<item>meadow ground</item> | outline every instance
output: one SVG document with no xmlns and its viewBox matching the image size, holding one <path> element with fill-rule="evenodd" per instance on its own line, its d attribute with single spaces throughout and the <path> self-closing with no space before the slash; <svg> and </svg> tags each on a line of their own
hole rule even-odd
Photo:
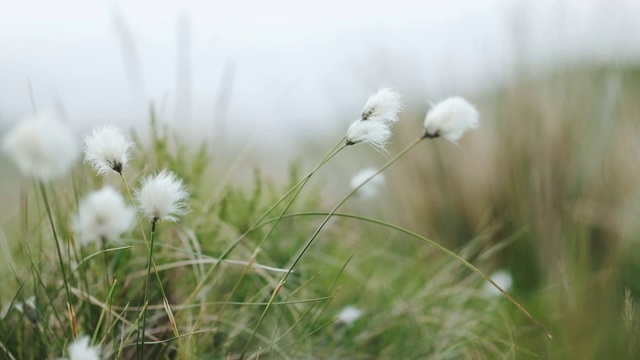
<svg viewBox="0 0 640 360">
<path fill-rule="evenodd" d="M 133 160 L 122 173 L 133 190 L 145 176 L 166 168 L 175 172 L 189 190 L 189 212 L 176 222 L 157 222 L 146 316 L 147 341 L 142 358 L 149 359 L 499 359 L 635 359 L 640 349 L 639 316 L 634 306 L 640 295 L 640 71 L 632 66 L 571 68 L 539 76 L 519 76 L 504 87 L 478 95 L 473 99 L 481 113 L 481 126 L 461 139 L 459 148 L 441 139 L 423 141 L 392 165 L 371 191 L 358 191 L 332 216 L 283 286 L 279 282 L 328 211 L 350 188 L 346 180 L 327 191 L 328 172 L 353 173 L 364 155 L 381 165 L 398 153 L 422 131 L 417 119 L 425 116 L 409 108 L 403 113 L 387 157 L 363 145 L 348 147 L 333 158 L 299 191 L 279 200 L 312 169 L 293 164 L 284 180 L 274 180 L 257 170 L 239 186 L 233 175 L 236 163 L 223 167 L 208 143 L 195 147 L 152 120 L 150 138 L 134 138 Z M 104 359 L 136 358 L 148 267 L 148 241 L 152 224 L 143 217 L 114 241 L 81 244 L 72 222 L 85 195 L 108 184 L 130 201 L 124 182 L 116 173 L 97 177 L 89 166 L 78 164 L 69 176 L 43 185 L 21 176 L 5 157 L 2 161 L 3 189 L 0 240 L 3 256 L 0 265 L 0 357 L 8 359 L 51 359 L 66 356 L 73 339 L 87 334 Z M 454 258 L 433 247 L 428 240 L 443 245 L 488 274 L 502 273 L 501 285 L 548 330 L 553 340 L 514 304 L 488 287 L 482 277 Z M 324 154 L 301 154 L 305 164 L 320 162 Z"/>
</svg>

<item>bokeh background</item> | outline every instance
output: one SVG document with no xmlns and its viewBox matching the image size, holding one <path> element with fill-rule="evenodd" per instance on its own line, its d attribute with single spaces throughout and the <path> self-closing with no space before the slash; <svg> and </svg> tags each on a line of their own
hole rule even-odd
<svg viewBox="0 0 640 360">
<path fill-rule="evenodd" d="M 257 165 L 265 176 L 276 181 L 287 179 L 287 167 L 294 162 L 310 169 L 358 115 L 368 96 L 383 84 L 403 93 L 406 105 L 389 152 L 394 153 L 415 137 L 430 103 L 458 94 L 478 105 L 483 126 L 463 139 L 458 147 L 441 141 L 423 144 L 389 170 L 377 201 L 359 199 L 349 209 L 362 213 L 379 215 L 458 250 L 473 240 L 501 247 L 483 265 L 486 272 L 505 268 L 513 277 L 513 294 L 544 322 L 556 339 L 549 341 L 527 326 L 518 344 L 542 358 L 573 359 L 635 358 L 640 340 L 636 314 L 628 314 L 634 299 L 640 298 L 640 12 L 640 2 L 631 0 L 599 0 L 337 1 L 310 3 L 296 1 L 126 2 L 62 0 L 13 2 L 0 12 L 0 133 L 35 110 L 53 109 L 74 125 L 79 135 L 106 120 L 144 132 L 148 127 L 150 109 L 176 134 L 190 142 L 210 141 L 219 169 L 233 166 L 233 173 L 218 176 L 251 187 L 248 176 Z M 365 167 L 383 164 L 387 157 L 367 147 L 353 149 L 356 155 L 333 162 L 318 181 L 323 200 L 330 205 L 349 185 L 349 178 Z M 11 205 L 17 198 L 15 169 L 4 156 L 1 160 L 0 219 L 3 223 L 12 217 Z"/>
</svg>

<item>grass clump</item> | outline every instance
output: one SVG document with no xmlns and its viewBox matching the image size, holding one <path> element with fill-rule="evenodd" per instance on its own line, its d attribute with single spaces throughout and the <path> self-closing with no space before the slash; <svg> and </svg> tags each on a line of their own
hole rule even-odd
<svg viewBox="0 0 640 360">
<path fill-rule="evenodd" d="M 94 132 L 85 155 L 100 177 L 85 167 L 76 167 L 68 178 L 20 185 L 19 211 L 9 215 L 3 227 L 2 249 L 8 262 L 1 269 L 4 283 L 0 327 L 0 352 L 9 358 L 35 359 L 84 354 L 91 359 L 312 358 L 509 358 L 526 351 L 515 344 L 516 334 L 508 312 L 521 313 L 540 325 L 514 298 L 503 292 L 508 301 L 486 295 L 479 281 L 483 278 L 498 287 L 479 267 L 484 267 L 495 250 L 480 237 L 464 247 L 460 255 L 417 233 L 385 221 L 338 211 L 367 181 L 399 161 L 417 145 L 441 137 L 456 142 L 465 131 L 478 125 L 477 111 L 462 98 L 436 105 L 425 119 L 425 128 L 413 141 L 326 212 L 316 184 L 307 184 L 312 176 L 349 147 L 366 142 L 383 152 L 402 106 L 393 90 L 383 88 L 370 99 L 360 117 L 350 125 L 348 132 L 304 177 L 294 168 L 287 184 L 274 184 L 255 171 L 252 187 L 241 187 L 229 182 L 217 184 L 215 163 L 205 144 L 196 150 L 169 134 L 152 115 L 150 138 L 147 142 L 135 134 L 130 143 L 119 130 L 107 126 Z M 82 242 L 71 221 L 83 197 L 106 184 L 136 208 L 136 219 L 130 227 L 118 228 L 118 236 L 99 236 L 98 242 Z M 108 219 L 96 215 L 95 226 L 104 226 Z M 340 311 L 348 305 L 353 309 L 349 318 Z M 104 132 L 119 138 L 99 139 Z M 442 258 L 433 256 L 438 252 L 448 255 Z"/>
</svg>

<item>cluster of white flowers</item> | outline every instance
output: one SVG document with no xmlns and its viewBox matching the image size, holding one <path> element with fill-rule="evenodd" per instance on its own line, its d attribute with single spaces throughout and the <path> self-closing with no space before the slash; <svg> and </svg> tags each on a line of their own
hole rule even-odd
<svg viewBox="0 0 640 360">
<path fill-rule="evenodd" d="M 77 140 L 68 125 L 60 120 L 53 113 L 43 112 L 26 118 L 16 124 L 3 139 L 3 150 L 9 154 L 17 166 L 25 175 L 32 176 L 41 181 L 50 181 L 61 177 L 67 174 L 78 159 L 80 154 Z"/>
<path fill-rule="evenodd" d="M 380 150 L 384 150 L 392 134 L 390 127 L 398 120 L 398 114 L 403 108 L 401 96 L 393 90 L 388 88 L 383 88 L 369 98 L 362 112 L 361 117 L 352 123 L 347 130 L 346 141 L 347 145 L 353 145 L 361 143 L 368 143 Z M 450 97 L 432 107 L 425 117 L 424 122 L 424 138 L 431 138 L 443 137 L 455 144 L 467 130 L 478 127 L 479 121 L 478 111 L 471 104 L 461 97 Z"/>
<path fill-rule="evenodd" d="M 368 143 L 378 149 L 383 151 L 392 134 L 390 127 L 398 120 L 398 112 L 403 108 L 401 97 L 398 93 L 391 89 L 387 88 L 383 88 L 369 98 L 362 112 L 361 117 L 352 123 L 347 130 L 346 139 L 347 145 L 353 145 L 361 143 Z"/>
<path fill-rule="evenodd" d="M 97 238 L 104 239 L 110 239 L 115 238 L 128 229 L 134 214 L 133 210 L 126 206 L 120 194 L 108 186 L 101 190 L 88 195 L 80 205 L 79 213 L 74 222 L 74 227 L 84 241 L 90 241 Z M 176 215 L 186 214 L 188 193 L 183 184 L 173 172 L 163 170 L 156 175 L 146 177 L 141 183 L 141 188 L 136 191 L 137 201 L 141 211 L 152 221 L 164 220 L 177 221 Z M 127 140 L 121 130 L 111 123 L 97 128 L 85 137 L 85 162 L 92 166 L 98 175 L 107 173 L 111 171 L 121 174 L 129 159 L 132 143 Z"/>
</svg>

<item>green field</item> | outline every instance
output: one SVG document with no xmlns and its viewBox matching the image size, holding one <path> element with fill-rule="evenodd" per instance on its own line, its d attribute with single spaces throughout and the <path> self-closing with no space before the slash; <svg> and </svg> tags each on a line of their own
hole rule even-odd
<svg viewBox="0 0 640 360">
<path fill-rule="evenodd" d="M 422 113 L 409 107 L 400 116 L 388 157 L 362 145 L 348 147 L 320 168 L 287 208 L 295 193 L 277 202 L 314 167 L 341 137 L 329 140 L 320 154 L 301 152 L 298 161 L 276 180 L 263 174 L 269 169 L 241 170 L 242 179 L 232 176 L 241 164 L 206 142 L 200 147 L 174 136 L 151 115 L 150 135 L 134 137 L 133 161 L 123 174 L 134 190 L 144 176 L 166 168 L 176 172 L 190 192 L 190 212 L 177 223 L 158 222 L 153 255 L 158 273 L 151 276 L 144 359 L 570 359 L 636 359 L 640 351 L 639 314 L 634 310 L 640 287 L 640 69 L 631 66 L 575 67 L 543 74 L 520 74 L 499 88 L 470 96 L 481 114 L 481 127 L 465 135 L 458 147 L 442 139 L 423 141 L 383 172 L 386 180 L 373 197 L 351 196 L 325 226 L 282 286 L 278 283 L 325 216 L 342 196 L 352 191 L 347 181 L 332 181 L 332 174 L 354 174 L 363 157 L 381 166 L 421 134 Z M 2 160 L 0 247 L 0 359 L 53 359 L 64 356 L 74 336 L 89 335 L 105 359 L 136 359 L 136 338 L 147 273 L 149 224 L 144 218 L 118 240 L 106 243 L 106 251 L 97 243 L 81 246 L 70 223 L 84 195 L 109 183 L 129 201 L 124 183 L 116 173 L 97 177 L 89 166 L 79 163 L 68 177 L 43 185 L 49 207 L 38 182 L 22 177 L 5 156 Z M 509 292 L 543 327 L 503 296 L 488 293 L 484 278 L 453 257 L 430 245 L 430 241 L 443 245 L 488 275 L 503 270 L 514 278 Z M 352 321 L 338 315 L 348 305 L 359 309 L 361 316 Z M 52 225 L 62 248 L 58 256 Z"/>
</svg>

